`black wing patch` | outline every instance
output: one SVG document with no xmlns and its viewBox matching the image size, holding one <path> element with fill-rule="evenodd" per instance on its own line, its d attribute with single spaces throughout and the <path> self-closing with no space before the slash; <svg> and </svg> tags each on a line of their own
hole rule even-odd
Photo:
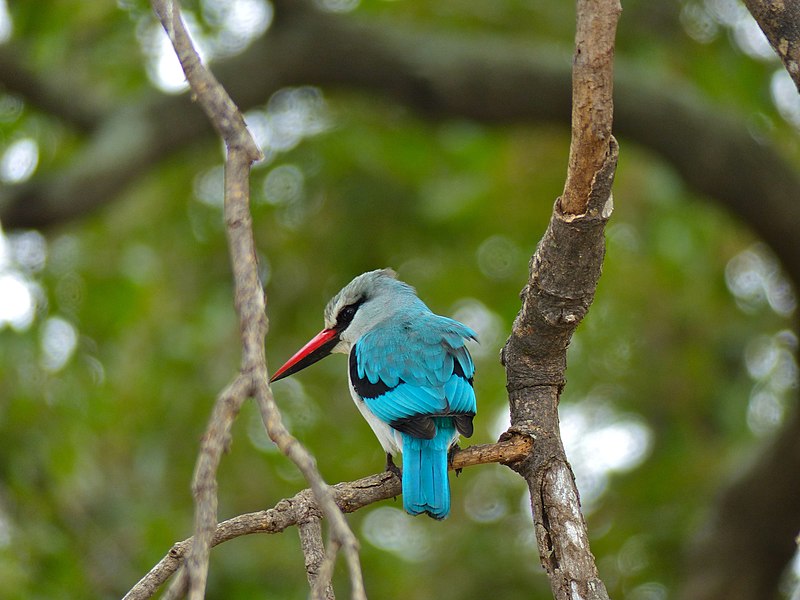
<svg viewBox="0 0 800 600">
<path fill-rule="evenodd" d="M 350 379 L 355 390 L 361 398 L 376 398 L 385 394 L 396 386 L 390 387 L 380 379 L 374 384 L 366 377 L 359 377 L 357 364 L 356 349 L 354 344 L 349 356 L 349 365 Z M 398 385 L 403 382 L 401 379 Z"/>
<path fill-rule="evenodd" d="M 468 438 L 472 436 L 474 431 L 473 423 L 474 413 L 472 414 L 461 414 L 453 415 L 454 424 L 459 433 L 465 437 Z"/>
<path fill-rule="evenodd" d="M 474 429 L 473 424 L 474 413 L 453 413 L 446 410 L 436 414 L 426 414 L 414 415 L 392 421 L 388 424 L 393 428 L 401 432 L 420 439 L 431 439 L 435 436 L 436 428 L 434 417 L 452 417 L 456 428 L 460 434 L 466 437 L 472 437 Z M 355 344 L 349 355 L 349 367 L 350 379 L 354 389 L 361 398 L 368 399 L 378 398 L 406 382 L 400 378 L 397 385 L 390 387 L 380 379 L 374 384 L 368 378 L 359 376 Z M 454 360 L 453 374 L 465 380 L 473 386 L 473 378 L 467 378 L 458 360 Z"/>
<path fill-rule="evenodd" d="M 390 423 L 391 427 L 401 432 L 416 438 L 425 439 L 433 439 L 436 433 L 436 428 L 433 416 L 429 415 L 416 415 L 395 420 Z"/>
<path fill-rule="evenodd" d="M 456 359 L 453 362 L 454 366 L 453 370 L 453 374 L 463 379 L 467 380 L 471 387 L 473 384 L 473 377 L 467 378 L 465 374 L 461 365 L 460 361 Z"/>
</svg>

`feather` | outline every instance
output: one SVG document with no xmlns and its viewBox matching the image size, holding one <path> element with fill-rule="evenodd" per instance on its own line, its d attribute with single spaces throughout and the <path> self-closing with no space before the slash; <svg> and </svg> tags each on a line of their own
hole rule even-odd
<svg viewBox="0 0 800 600">
<path fill-rule="evenodd" d="M 476 338 L 475 332 L 457 321 L 436 315 L 415 297 L 392 298 L 397 303 L 384 313 L 373 313 L 377 320 L 354 341 L 350 349 L 349 372 L 352 389 L 357 396 L 356 401 L 386 448 L 394 452 L 390 432 L 399 437 L 403 459 L 402 481 L 404 509 L 412 515 L 425 513 L 437 519 L 444 519 L 450 511 L 450 492 L 447 472 L 449 450 L 460 434 L 469 437 L 473 432 L 473 418 L 476 412 L 476 401 L 472 384 L 475 367 L 465 343 Z M 368 310 L 370 305 L 368 300 L 364 305 Z"/>
<path fill-rule="evenodd" d="M 435 422 L 436 434 L 430 439 L 422 439 L 409 435 L 403 434 L 403 457 L 402 484 L 404 509 L 410 514 L 415 515 L 425 513 L 434 518 L 440 520 L 448 516 L 450 509 L 450 492 L 448 476 L 448 451 L 455 433 L 451 419 L 437 418 Z"/>
</svg>

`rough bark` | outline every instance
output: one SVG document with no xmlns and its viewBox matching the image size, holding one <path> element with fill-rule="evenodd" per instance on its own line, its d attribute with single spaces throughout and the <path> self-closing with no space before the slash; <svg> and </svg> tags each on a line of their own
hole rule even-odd
<svg viewBox="0 0 800 600">
<path fill-rule="evenodd" d="M 783 63 L 787 71 L 800 92 L 800 4 L 792 0 L 745 0 L 745 4 Z"/>
<path fill-rule="evenodd" d="M 319 518 L 312 518 L 304 522 L 298 523 L 297 527 L 305 562 L 305 566 L 307 577 L 312 593 L 312 600 L 334 600 L 335 596 L 330 574 L 320 575 L 327 563 L 322 536 L 322 528 Z"/>
<path fill-rule="evenodd" d="M 275 507 L 267 510 L 239 515 L 218 524 L 211 541 L 212 547 L 245 535 L 260 533 L 280 533 L 292 526 L 322 517 L 323 515 L 311 490 L 306 489 L 289 498 L 281 500 Z M 343 482 L 331 486 L 334 502 L 345 513 L 353 512 L 378 501 L 397 497 L 401 492 L 401 480 L 394 473 L 386 471 L 351 482 Z M 496 444 L 478 445 L 455 451 L 451 457 L 450 469 L 458 469 L 494 462 L 514 463 L 529 455 L 533 445 L 532 439 L 525 435 L 512 435 Z M 194 540 L 190 538 L 174 544 L 168 553 L 125 595 L 124 600 L 144 600 L 153 596 L 161 586 L 182 567 Z"/>
<path fill-rule="evenodd" d="M 597 2 L 577 1 L 576 47 L 573 68 L 572 134 L 569 164 L 564 193 L 556 202 L 550 223 L 530 263 L 529 280 L 521 294 L 522 304 L 501 357 L 506 368 L 512 431 L 530 435 L 536 442 L 530 455 L 512 466 L 528 483 L 541 564 L 547 572 L 555 600 L 607 600 L 609 595 L 600 577 L 591 550 L 575 481 L 561 442 L 557 403 L 565 383 L 566 353 L 571 337 L 591 306 L 600 276 L 605 249 L 604 228 L 613 210 L 611 191 L 618 158 L 618 146 L 611 134 L 613 118 L 613 62 L 616 27 L 621 9 L 618 1 Z"/>
<path fill-rule="evenodd" d="M 559 432 L 558 401 L 565 382 L 566 350 L 573 333 L 592 303 L 605 251 L 604 226 L 612 211 L 611 188 L 617 160 L 617 147 L 612 138 L 604 164 L 594 179 L 587 210 L 582 216 L 565 215 L 556 204 L 550 224 L 531 261 L 529 281 L 522 293 L 522 308 L 515 321 L 511 336 L 503 349 L 502 358 L 507 371 L 507 385 L 511 407 L 511 430 L 529 435 L 535 439 L 534 451 L 522 462 L 511 466 L 527 480 L 530 491 L 541 561 L 550 576 L 555 598 L 608 598 L 607 593 L 598 575 L 590 549 L 573 475 L 565 455 Z"/>
</svg>

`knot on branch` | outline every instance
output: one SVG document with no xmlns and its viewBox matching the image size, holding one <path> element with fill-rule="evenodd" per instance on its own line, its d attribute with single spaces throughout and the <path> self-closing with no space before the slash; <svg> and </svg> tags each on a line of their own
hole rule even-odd
<svg viewBox="0 0 800 600">
<path fill-rule="evenodd" d="M 281 500 L 275 508 L 284 509 L 292 516 L 292 520 L 297 524 L 304 524 L 319 520 L 323 516 L 320 508 L 311 490 L 307 489 L 297 494 L 292 498 Z"/>
<path fill-rule="evenodd" d="M 169 557 L 178 560 L 183 560 L 187 549 L 189 545 L 186 541 L 175 543 L 168 553 Z"/>
<path fill-rule="evenodd" d="M 540 290 L 539 299 L 539 308 L 542 319 L 549 327 L 574 329 L 586 315 L 593 296 L 593 291 L 583 292 L 576 298 L 549 293 L 544 290 Z"/>
</svg>

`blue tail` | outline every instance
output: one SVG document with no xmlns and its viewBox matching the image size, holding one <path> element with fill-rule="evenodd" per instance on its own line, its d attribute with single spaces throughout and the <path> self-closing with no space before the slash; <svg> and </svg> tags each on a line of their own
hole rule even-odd
<svg viewBox="0 0 800 600">
<path fill-rule="evenodd" d="M 450 492 L 448 476 L 448 452 L 455 433 L 455 428 L 451 418 L 436 418 L 437 431 L 433 439 L 422 439 L 403 434 L 403 453 L 402 486 L 404 510 L 412 515 L 426 513 L 433 518 L 441 520 L 448 516 L 450 509 Z"/>
</svg>

